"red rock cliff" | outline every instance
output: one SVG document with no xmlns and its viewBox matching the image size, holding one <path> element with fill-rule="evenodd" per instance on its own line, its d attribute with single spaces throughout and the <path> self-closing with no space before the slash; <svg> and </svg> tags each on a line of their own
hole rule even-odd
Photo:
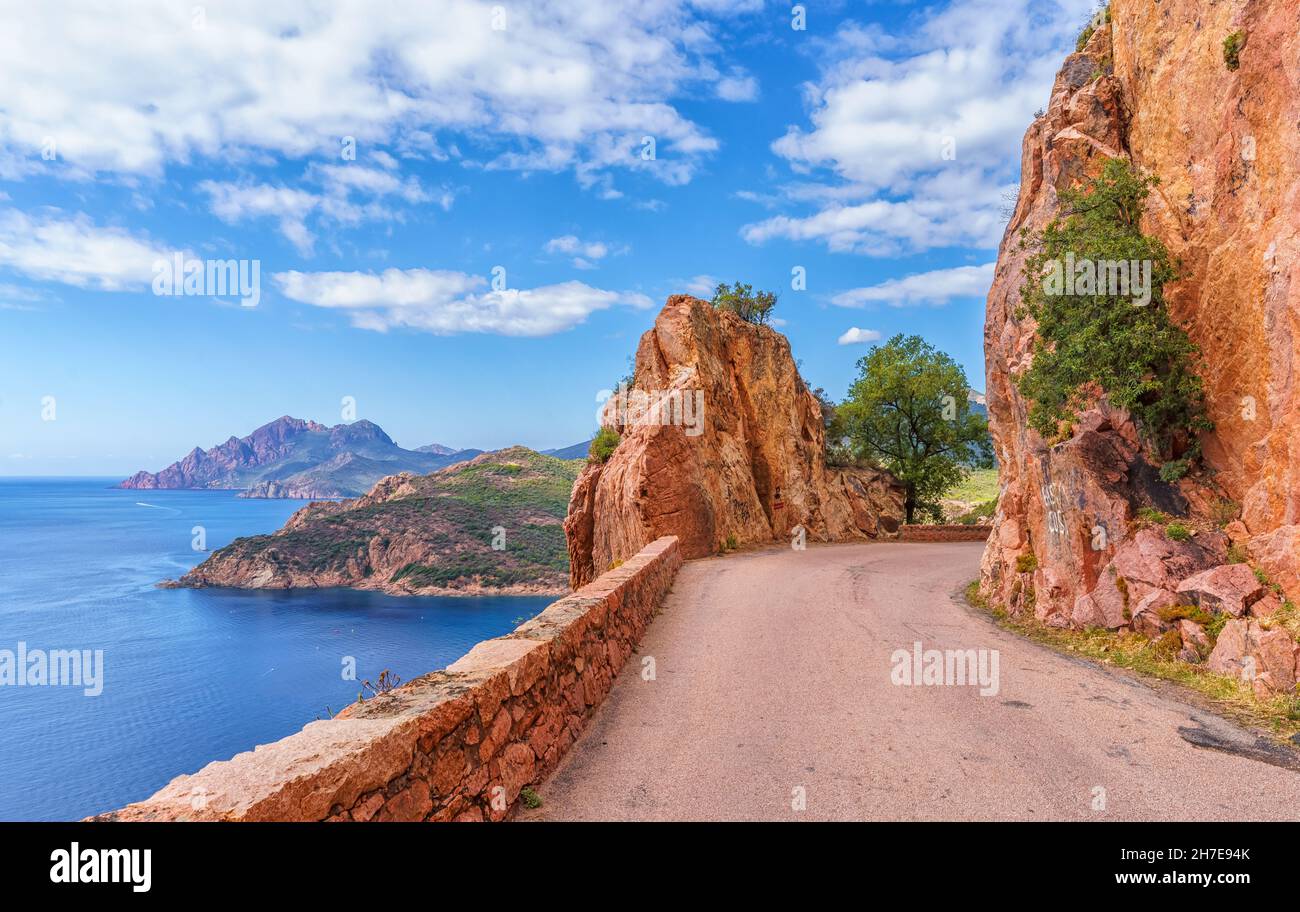
<svg viewBox="0 0 1300 912">
<path fill-rule="evenodd" d="M 800 525 L 811 542 L 892 536 L 901 524 L 903 493 L 889 474 L 869 469 L 827 467 L 824 458 L 824 430 L 819 403 L 800 378 L 786 338 L 769 327 L 752 325 L 691 296 L 672 296 L 638 346 L 627 412 L 621 416 L 617 398 L 606 405 L 604 423 L 622 430 L 622 440 L 606 464 L 589 464 L 574 486 L 566 522 L 572 585 L 577 588 L 663 535 L 678 535 L 685 558 L 715 553 L 730 536 L 739 545 L 791 540 Z"/>
<path fill-rule="evenodd" d="M 1300 6 L 1293 2 L 1223 2 L 1219 0 L 1113 0 L 1110 24 L 1098 29 L 1082 52 L 1066 58 L 1046 109 L 1024 136 L 1020 196 L 1002 244 L 986 310 L 987 404 L 1004 486 L 982 573 L 982 590 L 1017 610 L 1028 605 L 1048 623 L 1120 627 L 1129 623 L 1144 597 L 1163 598 L 1196 570 L 1223 562 L 1229 536 L 1294 599 L 1300 595 L 1300 237 Z M 1160 481 L 1127 416 L 1101 403 L 1081 416 L 1069 440 L 1050 446 L 1026 424 L 1027 405 L 1014 383 L 1028 365 L 1035 326 L 1016 317 L 1026 253 L 1017 247 L 1021 229 L 1039 230 L 1057 213 L 1057 192 L 1099 171 L 1107 157 L 1123 156 L 1162 181 L 1147 201 L 1143 229 L 1159 237 L 1182 263 L 1184 279 L 1166 288 L 1171 314 L 1201 349 L 1209 410 L 1217 429 L 1204 436 L 1204 468 L 1175 487 Z M 1143 505 L 1186 517 L 1205 532 L 1181 544 L 1133 522 Z M 1239 29 L 1247 37 L 1238 70 L 1226 66 L 1222 41 Z M 1240 519 L 1217 533 L 1213 516 L 1227 500 L 1240 505 Z"/>
</svg>

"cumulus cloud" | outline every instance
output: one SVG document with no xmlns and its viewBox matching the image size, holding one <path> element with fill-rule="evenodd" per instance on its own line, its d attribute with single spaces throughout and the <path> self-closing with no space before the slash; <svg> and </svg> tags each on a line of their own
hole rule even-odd
<svg viewBox="0 0 1300 912">
<path fill-rule="evenodd" d="M 838 337 L 838 345 L 864 344 L 878 341 L 883 337 L 879 331 L 863 329 L 856 327 L 851 327 Z"/>
<path fill-rule="evenodd" d="M 84 213 L 69 215 L 53 210 L 33 215 L 9 208 L 0 212 L 0 266 L 32 279 L 57 282 L 74 287 L 107 291 L 120 291 L 149 287 L 153 279 L 153 265 L 157 260 L 170 258 L 174 252 L 120 228 L 98 226 Z"/>
<path fill-rule="evenodd" d="M 444 160 L 458 153 L 456 137 L 479 148 L 481 162 L 497 167 L 573 171 L 590 185 L 599 185 L 601 171 L 636 168 L 673 183 L 689 180 L 701 157 L 717 148 L 717 140 L 675 107 L 675 98 L 690 97 L 716 74 L 723 28 L 713 17 L 734 14 L 723 4 L 670 0 L 567 4 L 526 0 L 502 6 L 485 0 L 393 0 L 379 16 L 370 4 L 287 0 L 277 3 L 233 2 L 200 7 L 163 0 L 138 0 L 106 16 L 97 4 L 75 1 L 54 6 L 36 4 L 8 23 L 0 37 L 0 83 L 23 89 L 7 93 L 0 115 L 0 174 L 51 168 L 82 178 L 99 172 L 160 176 L 168 165 L 210 158 L 255 162 L 268 153 L 292 157 L 339 154 L 340 142 L 351 136 L 361 148 L 387 148 Z M 637 153 L 646 134 L 656 138 L 657 159 L 646 162 Z M 40 160 L 45 142 L 57 144 L 57 163 Z M 761 4 L 747 0 L 742 10 L 756 13 Z"/>
<path fill-rule="evenodd" d="M 847 23 L 832 40 L 816 43 L 821 77 L 803 87 L 810 123 L 790 126 L 771 146 L 798 174 L 820 176 L 789 189 L 787 199 L 818 204 L 816 212 L 787 213 L 742 227 L 742 236 L 755 245 L 774 238 L 821 242 L 834 251 L 886 256 L 951 246 L 995 247 L 1001 231 L 1000 198 L 1014 183 L 1021 137 L 1036 108 L 1044 105 L 1060 60 L 1090 9 L 1091 0 L 957 0 L 945 8 L 918 12 L 906 38 L 883 40 L 878 31 Z"/>
<path fill-rule="evenodd" d="M 895 307 L 923 305 L 942 306 L 956 298 L 979 297 L 986 295 L 994 277 L 995 262 L 978 266 L 964 266 L 921 273 L 843 292 L 832 297 L 832 304 L 843 307 L 860 307 L 874 303 L 882 303 Z"/>
<path fill-rule="evenodd" d="M 575 268 L 584 269 L 596 268 L 597 263 L 611 253 L 625 253 L 628 248 L 624 247 L 613 249 L 606 243 L 597 241 L 585 241 L 572 234 L 550 239 L 543 248 L 547 254 L 562 254 L 572 256 L 572 264 Z"/>
<path fill-rule="evenodd" d="M 759 95 L 759 85 L 756 78 L 739 70 L 733 70 L 731 74 L 718 80 L 715 87 L 716 93 L 720 99 L 735 102 L 749 102 L 757 100 Z"/>
<path fill-rule="evenodd" d="M 456 193 L 447 186 L 436 192 L 427 191 L 415 177 L 403 178 L 393 171 L 351 164 L 331 165 L 312 164 L 304 175 L 308 188 L 263 183 L 207 180 L 199 183 L 198 189 L 209 197 L 212 213 L 231 225 L 255 218 L 275 218 L 281 232 L 302 255 L 310 255 L 314 249 L 315 237 L 307 225 L 308 216 L 333 224 L 356 225 L 366 221 L 401 220 L 404 212 L 389 203 L 390 199 L 398 204 L 436 203 L 445 211 L 451 209 Z"/>
<path fill-rule="evenodd" d="M 286 297 L 302 303 L 345 312 L 355 327 L 382 332 L 399 327 L 445 335 L 461 333 L 490 333 L 511 336 L 543 336 L 567 330 L 584 322 L 591 313 L 619 305 L 642 308 L 651 306 L 651 301 L 642 294 L 604 290 L 574 281 L 527 289 L 486 290 L 487 282 L 483 277 L 455 271 L 420 269 L 389 269 L 377 274 L 366 272 L 285 272 L 274 275 L 275 284 Z"/>
</svg>

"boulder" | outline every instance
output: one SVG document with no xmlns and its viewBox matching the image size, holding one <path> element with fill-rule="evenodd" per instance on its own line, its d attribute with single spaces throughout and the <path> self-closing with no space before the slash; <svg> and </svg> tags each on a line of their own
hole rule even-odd
<svg viewBox="0 0 1300 912">
<path fill-rule="evenodd" d="M 1244 564 L 1224 564 L 1195 574 L 1180 582 L 1176 590 L 1181 604 L 1195 605 L 1215 613 L 1226 613 L 1240 618 L 1248 609 L 1267 594 L 1267 588 L 1259 581 L 1250 567 Z"/>
<path fill-rule="evenodd" d="M 1297 644 L 1286 631 L 1279 629 L 1266 630 L 1255 620 L 1234 618 L 1225 624 L 1206 663 L 1207 668 L 1211 671 L 1249 681 L 1257 688 L 1270 693 L 1290 693 L 1295 690 L 1296 676 Z"/>
<path fill-rule="evenodd" d="M 1153 639 L 1159 636 L 1172 627 L 1172 623 L 1161 618 L 1160 614 L 1161 610 L 1177 604 L 1176 596 L 1168 590 L 1154 589 L 1138 602 L 1133 612 L 1132 624 L 1134 631 Z"/>
<path fill-rule="evenodd" d="M 1193 650 L 1196 657 L 1193 661 L 1198 661 L 1212 651 L 1213 646 L 1202 625 L 1188 619 L 1180 619 L 1177 623 L 1184 647 Z"/>
</svg>

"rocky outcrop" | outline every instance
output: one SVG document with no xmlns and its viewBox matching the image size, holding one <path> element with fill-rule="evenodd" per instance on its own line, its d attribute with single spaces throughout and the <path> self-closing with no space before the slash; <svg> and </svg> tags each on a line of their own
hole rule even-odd
<svg viewBox="0 0 1300 912">
<path fill-rule="evenodd" d="M 181 578 L 178 585 L 276 589 L 343 586 L 379 590 L 393 594 L 556 594 L 567 591 L 568 570 L 562 520 L 579 464 L 541 455 L 520 446 L 483 455 L 429 475 L 398 474 L 383 479 L 362 497 L 347 501 L 314 503 L 298 510 L 277 533 L 237 539 Z"/>
<path fill-rule="evenodd" d="M 756 326 L 693 297 L 679 294 L 670 298 L 638 346 L 632 386 L 606 403 L 602 423 L 622 433 L 621 441 L 606 463 L 588 465 L 574 486 L 565 524 L 573 585 L 578 587 L 662 535 L 678 536 L 685 558 L 715 553 L 722 547 L 791 540 L 802 526 L 808 541 L 830 541 L 894 536 L 902 521 L 903 491 L 889 474 L 875 469 L 829 467 L 824 458 L 825 431 L 819 402 L 800 377 L 785 337 L 768 326 Z"/>
<path fill-rule="evenodd" d="M 1249 568 L 1224 569 L 1229 538 L 1294 599 L 1300 596 L 1300 263 L 1300 86 L 1293 77 L 1300 54 L 1300 6 L 1282 3 L 1113 0 L 1109 24 L 1097 29 L 1083 50 L 1066 58 L 1048 105 L 1024 136 L 1020 196 L 1001 245 L 986 318 L 987 401 L 1003 489 L 980 580 L 984 595 L 1051 624 L 1168 631 L 1152 609 L 1180 593 L 1218 610 L 1244 609 L 1257 592 L 1216 601 L 1219 588 L 1183 588 L 1185 579 L 1205 570 L 1226 586 L 1228 576 L 1248 587 Z M 1213 432 L 1203 435 L 1204 466 L 1175 485 L 1163 483 L 1129 416 L 1100 400 L 1089 404 L 1066 440 L 1047 442 L 1027 425 L 1028 404 L 1015 384 L 1030 363 L 1035 325 L 1017 314 L 1027 252 L 1018 245 L 1022 230 L 1039 231 L 1058 211 L 1058 192 L 1098 173 L 1109 157 L 1126 157 L 1162 182 L 1147 200 L 1142 229 L 1160 238 L 1182 265 L 1182 279 L 1165 288 L 1171 315 L 1199 347 Z M 1236 30 L 1248 36 L 1236 71 L 1226 67 L 1221 43 Z M 1178 536 L 1141 519 L 1161 513 L 1182 519 Z M 1235 503 L 1240 519 L 1219 532 Z"/>
<path fill-rule="evenodd" d="M 670 588 L 682 561 L 675 539 L 656 541 L 582 590 L 556 602 L 506 636 L 479 643 L 459 661 L 303 728 L 300 732 L 175 779 L 150 798 L 94 818 L 98 821 L 497 821 L 511 817 L 528 787 L 541 783 L 577 739 L 628 660 Z"/>
</svg>

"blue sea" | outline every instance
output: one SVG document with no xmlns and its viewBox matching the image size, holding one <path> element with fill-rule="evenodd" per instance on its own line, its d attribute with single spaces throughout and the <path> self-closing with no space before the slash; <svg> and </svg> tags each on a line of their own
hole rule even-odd
<svg viewBox="0 0 1300 912">
<path fill-rule="evenodd" d="M 389 669 L 404 681 L 452 663 L 480 640 L 502 635 L 552 601 L 544 597 L 400 597 L 343 589 L 275 591 L 157 589 L 154 583 L 183 574 L 207 556 L 193 549 L 195 526 L 203 526 L 210 551 L 240 536 L 275 531 L 304 502 L 237 498 L 233 492 L 114 490 L 115 479 L 0 479 L 0 648 L 103 650 L 102 693 L 89 697 L 77 686 L 0 686 L 0 820 L 72 820 L 148 797 L 172 778 L 284 736 L 356 699 L 361 682 Z M 344 680 L 345 658 L 355 659 L 356 680 Z"/>
</svg>

